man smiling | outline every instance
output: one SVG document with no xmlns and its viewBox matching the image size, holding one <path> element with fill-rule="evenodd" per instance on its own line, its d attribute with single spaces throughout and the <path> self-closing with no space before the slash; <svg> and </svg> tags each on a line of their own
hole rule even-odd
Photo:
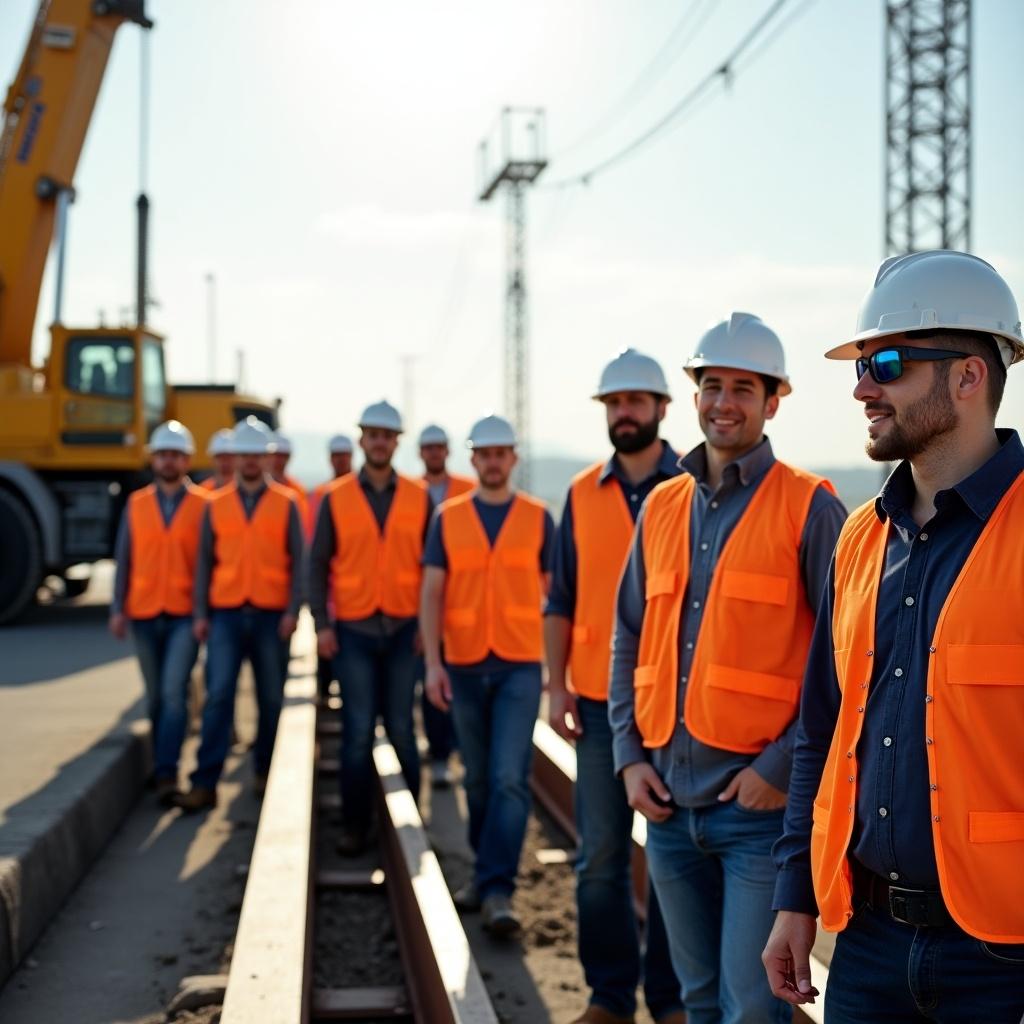
<svg viewBox="0 0 1024 1024">
<path fill-rule="evenodd" d="M 681 984 L 687 1019 L 695 1024 L 787 1021 L 792 1009 L 771 995 L 760 976 L 759 952 L 770 929 L 774 871 L 769 851 L 781 832 L 801 678 L 819 596 L 845 512 L 826 480 L 776 460 L 763 428 L 791 389 L 778 336 L 754 315 L 737 312 L 705 333 L 685 370 L 699 387 L 694 401 L 705 442 L 683 458 L 684 474 L 655 487 L 641 512 L 619 591 L 609 701 L 616 771 L 622 774 L 630 804 L 648 818 L 648 867 L 665 921 L 673 965 Z"/>
</svg>

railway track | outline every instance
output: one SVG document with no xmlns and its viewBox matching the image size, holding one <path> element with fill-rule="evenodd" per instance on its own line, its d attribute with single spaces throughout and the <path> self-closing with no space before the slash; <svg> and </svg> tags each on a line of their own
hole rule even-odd
<svg viewBox="0 0 1024 1024">
<path fill-rule="evenodd" d="M 411 1020 L 421 1024 L 497 1024 L 497 1019 L 413 799 L 405 785 L 393 748 L 381 739 L 375 745 L 379 867 L 351 870 L 320 869 L 317 860 L 317 818 L 338 806 L 333 784 L 318 786 L 318 776 L 327 776 L 336 763 L 324 755 L 339 734 L 335 722 L 319 719 L 311 657 L 307 671 L 289 681 L 237 933 L 221 1018 L 223 1024 L 251 1024 L 255 1021 L 295 1024 L 324 1020 Z M 317 984 L 317 895 L 327 892 L 376 892 L 385 891 L 399 954 L 398 984 L 331 987 Z"/>
</svg>

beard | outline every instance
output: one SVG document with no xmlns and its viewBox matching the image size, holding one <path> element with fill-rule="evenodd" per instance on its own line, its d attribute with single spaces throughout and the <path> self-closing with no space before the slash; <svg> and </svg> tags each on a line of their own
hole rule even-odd
<svg viewBox="0 0 1024 1024">
<path fill-rule="evenodd" d="M 867 403 L 866 408 L 889 413 L 892 417 L 890 427 L 887 433 L 876 439 L 869 438 L 865 446 L 866 453 L 873 461 L 886 462 L 911 459 L 923 453 L 935 439 L 954 430 L 958 424 L 955 408 L 948 390 L 948 374 L 937 374 L 929 392 L 898 414 L 892 406 L 879 403 Z"/>
<path fill-rule="evenodd" d="M 631 419 L 620 420 L 608 429 L 608 436 L 616 452 L 630 454 L 644 450 L 656 441 L 658 436 L 659 421 L 656 417 L 646 423 L 640 423 Z M 622 427 L 631 426 L 635 429 L 631 432 L 623 432 Z"/>
<path fill-rule="evenodd" d="M 157 479 L 165 483 L 172 484 L 178 482 L 182 479 L 184 474 L 176 469 L 170 468 L 164 468 L 154 473 Z"/>
<path fill-rule="evenodd" d="M 495 471 L 493 470 L 480 476 L 479 479 L 481 487 L 486 490 L 499 490 L 506 486 L 509 480 L 510 475 L 501 471 Z"/>
<path fill-rule="evenodd" d="M 365 460 L 373 469 L 384 469 L 390 464 L 391 460 L 390 454 L 367 451 L 365 454 Z"/>
</svg>

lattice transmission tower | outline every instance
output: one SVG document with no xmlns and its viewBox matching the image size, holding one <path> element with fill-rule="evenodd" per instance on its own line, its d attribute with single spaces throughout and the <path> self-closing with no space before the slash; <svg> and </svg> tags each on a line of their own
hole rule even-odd
<svg viewBox="0 0 1024 1024">
<path fill-rule="evenodd" d="M 972 0 L 885 0 L 886 24 L 886 162 L 885 256 L 933 248 L 971 250 L 971 90 Z"/>
<path fill-rule="evenodd" d="M 488 138 L 480 143 L 480 201 L 489 201 L 497 194 L 504 193 L 506 204 L 506 273 L 504 329 L 504 411 L 517 431 L 520 459 L 515 479 L 520 488 L 529 489 L 530 482 L 530 393 L 526 226 L 526 192 L 546 167 L 544 110 L 537 108 L 507 108 L 502 109 L 497 128 L 498 139 Z"/>
</svg>

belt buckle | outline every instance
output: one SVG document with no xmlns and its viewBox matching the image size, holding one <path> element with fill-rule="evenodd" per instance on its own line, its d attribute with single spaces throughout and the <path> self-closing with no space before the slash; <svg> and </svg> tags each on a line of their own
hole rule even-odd
<svg viewBox="0 0 1024 1024">
<path fill-rule="evenodd" d="M 941 916 L 935 912 L 932 894 L 923 891 L 889 886 L 888 905 L 891 917 L 896 921 L 917 927 L 932 926 L 942 923 Z"/>
</svg>

